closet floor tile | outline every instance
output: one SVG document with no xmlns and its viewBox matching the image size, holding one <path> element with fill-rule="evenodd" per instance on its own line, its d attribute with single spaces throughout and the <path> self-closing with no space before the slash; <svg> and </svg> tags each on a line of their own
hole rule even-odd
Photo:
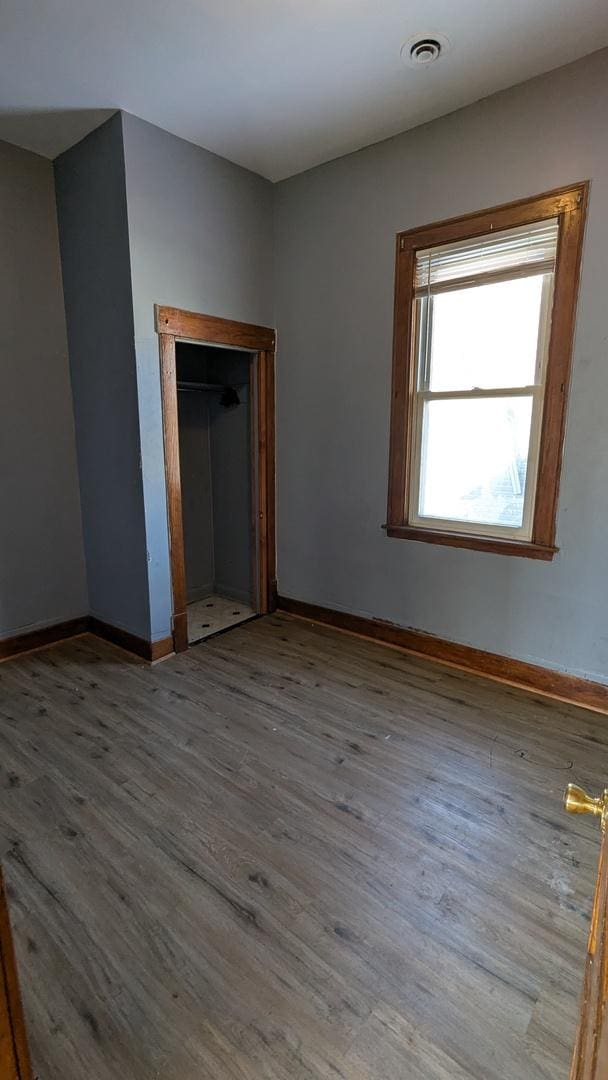
<svg viewBox="0 0 608 1080">
<path fill-rule="evenodd" d="M 251 606 L 216 594 L 212 594 L 187 606 L 188 631 L 188 642 L 192 644 L 228 628 L 239 624 L 257 614 Z"/>
</svg>

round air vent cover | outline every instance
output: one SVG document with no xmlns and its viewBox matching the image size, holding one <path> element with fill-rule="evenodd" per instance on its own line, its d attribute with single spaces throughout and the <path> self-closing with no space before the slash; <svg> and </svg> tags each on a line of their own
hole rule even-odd
<svg viewBox="0 0 608 1080">
<path fill-rule="evenodd" d="M 426 38 L 416 41 L 410 48 L 409 55 L 412 62 L 418 64 L 426 64 L 431 63 L 439 58 L 441 51 L 441 44 L 436 39 L 430 38 Z"/>
<path fill-rule="evenodd" d="M 450 43 L 446 36 L 436 32 L 423 34 L 418 34 L 411 37 L 401 45 L 401 59 L 410 66 L 426 66 L 432 63 L 445 54 L 450 48 Z"/>
</svg>

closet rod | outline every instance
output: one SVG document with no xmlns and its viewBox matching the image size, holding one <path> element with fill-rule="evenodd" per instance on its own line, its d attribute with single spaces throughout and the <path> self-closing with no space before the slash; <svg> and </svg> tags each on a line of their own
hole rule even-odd
<svg viewBox="0 0 608 1080">
<path fill-rule="evenodd" d="M 245 382 L 236 383 L 227 383 L 221 384 L 215 383 L 205 383 L 182 381 L 177 381 L 177 390 L 198 391 L 213 391 L 221 393 L 228 387 L 234 388 L 247 386 Z"/>
</svg>

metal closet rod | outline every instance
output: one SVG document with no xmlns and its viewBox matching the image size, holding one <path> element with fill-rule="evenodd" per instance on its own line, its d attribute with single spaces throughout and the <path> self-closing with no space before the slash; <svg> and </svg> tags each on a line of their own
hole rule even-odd
<svg viewBox="0 0 608 1080">
<path fill-rule="evenodd" d="M 215 383 L 203 383 L 178 380 L 177 383 L 177 390 L 198 391 L 212 391 L 222 393 L 228 388 L 238 388 L 246 386 L 247 382 L 233 383 L 225 383 L 221 384 Z"/>
</svg>

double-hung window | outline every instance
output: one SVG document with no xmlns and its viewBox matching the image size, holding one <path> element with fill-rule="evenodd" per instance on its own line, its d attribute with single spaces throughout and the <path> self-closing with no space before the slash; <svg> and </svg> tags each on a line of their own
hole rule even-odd
<svg viewBox="0 0 608 1080">
<path fill-rule="evenodd" d="M 397 260 L 388 533 L 394 536 L 551 559 L 555 551 L 555 519 L 585 202 L 587 187 L 583 183 L 564 191 L 398 235 Z"/>
</svg>

